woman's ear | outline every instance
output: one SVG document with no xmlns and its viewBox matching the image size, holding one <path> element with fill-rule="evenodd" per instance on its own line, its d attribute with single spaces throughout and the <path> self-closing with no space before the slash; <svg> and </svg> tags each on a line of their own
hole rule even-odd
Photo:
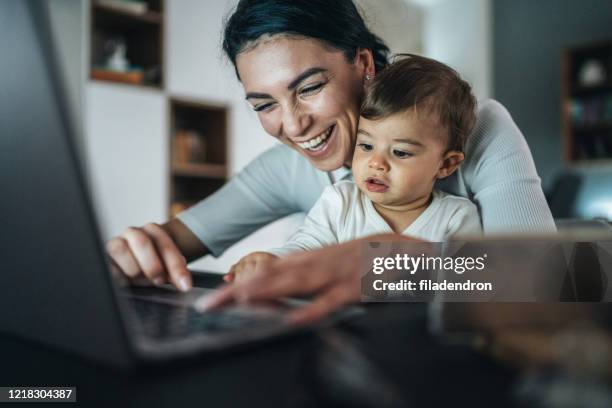
<svg viewBox="0 0 612 408">
<path fill-rule="evenodd" d="M 454 173 L 464 159 L 464 153 L 457 151 L 449 151 L 443 156 L 442 163 L 436 175 L 437 178 L 440 179 L 447 177 Z"/>
<path fill-rule="evenodd" d="M 370 49 L 362 48 L 358 48 L 355 59 L 355 64 L 357 68 L 362 76 L 364 83 L 374 78 L 375 74 L 375 66 L 373 54 Z"/>
</svg>

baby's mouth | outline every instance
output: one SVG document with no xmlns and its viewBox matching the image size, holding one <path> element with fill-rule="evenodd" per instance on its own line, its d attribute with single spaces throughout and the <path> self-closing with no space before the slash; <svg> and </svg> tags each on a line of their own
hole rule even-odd
<svg viewBox="0 0 612 408">
<path fill-rule="evenodd" d="M 368 177 L 365 181 L 365 185 L 368 190 L 368 191 L 381 193 L 387 191 L 389 187 L 387 186 L 385 182 L 379 179 L 372 177 Z"/>
</svg>

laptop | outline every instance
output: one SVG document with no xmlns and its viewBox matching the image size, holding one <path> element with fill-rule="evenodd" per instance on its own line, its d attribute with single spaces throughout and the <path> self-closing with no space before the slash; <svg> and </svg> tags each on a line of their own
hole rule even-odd
<svg viewBox="0 0 612 408">
<path fill-rule="evenodd" d="M 234 307 L 210 313 L 198 313 L 191 306 L 194 299 L 205 293 L 206 289 L 198 288 L 187 294 L 151 288 L 123 289 L 112 279 L 73 140 L 74 132 L 65 100 L 50 32 L 45 1 L 0 1 L 0 239 L 0 331 L 53 346 L 90 359 L 116 366 L 132 366 L 144 362 L 164 361 L 201 352 L 211 352 L 254 343 L 297 331 L 283 321 L 286 306 L 240 308 Z"/>
</svg>

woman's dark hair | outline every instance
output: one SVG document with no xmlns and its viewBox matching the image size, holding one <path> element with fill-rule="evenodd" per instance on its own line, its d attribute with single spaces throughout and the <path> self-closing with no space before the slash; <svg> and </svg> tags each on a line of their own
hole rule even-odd
<svg viewBox="0 0 612 408">
<path fill-rule="evenodd" d="M 437 115 L 440 124 L 448 130 L 448 137 L 447 146 L 449 150 L 462 151 L 466 141 L 474 126 L 476 119 L 475 115 L 476 101 L 469 84 L 461 78 L 457 72 L 443 63 L 421 56 L 409 54 L 399 54 L 395 60 L 370 83 L 361 107 L 361 116 L 370 120 L 379 120 L 398 113 L 404 112 L 419 106 Z"/>
<path fill-rule="evenodd" d="M 349 62 L 354 61 L 358 48 L 370 49 L 373 54 L 376 70 L 380 72 L 387 64 L 388 48 L 383 41 L 369 30 L 352 0 L 240 0 L 225 26 L 223 44 L 223 49 L 235 68 L 237 55 L 254 44 L 261 37 L 265 35 L 271 36 L 279 34 L 285 34 L 315 38 L 336 49 L 342 51 Z"/>
</svg>

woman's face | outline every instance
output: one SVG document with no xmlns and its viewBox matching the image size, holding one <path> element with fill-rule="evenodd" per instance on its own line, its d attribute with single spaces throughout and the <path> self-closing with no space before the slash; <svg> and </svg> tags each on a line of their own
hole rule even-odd
<svg viewBox="0 0 612 408">
<path fill-rule="evenodd" d="M 317 168 L 324 171 L 330 171 L 350 164 L 353 153 L 359 115 L 359 107 L 363 92 L 363 79 L 366 73 L 373 76 L 374 67 L 370 50 L 359 51 L 354 62 L 348 62 L 343 53 L 326 46 L 318 40 L 276 36 L 261 42 L 253 48 L 238 55 L 236 64 L 246 95 L 247 100 L 256 112 L 266 132 L 305 156 Z"/>
</svg>

